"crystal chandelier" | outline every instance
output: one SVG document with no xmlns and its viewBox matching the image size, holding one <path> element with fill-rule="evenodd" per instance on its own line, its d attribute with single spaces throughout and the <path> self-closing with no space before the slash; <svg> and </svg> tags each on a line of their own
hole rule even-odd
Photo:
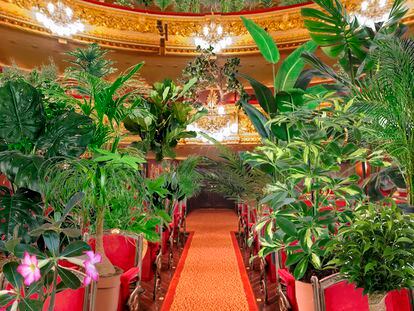
<svg viewBox="0 0 414 311">
<path fill-rule="evenodd" d="M 365 0 L 361 2 L 360 10 L 354 14 L 357 19 L 361 25 L 367 26 L 373 29 L 375 28 L 375 24 L 383 21 L 387 19 L 389 15 L 389 4 L 387 0 Z"/>
<path fill-rule="evenodd" d="M 73 10 L 59 1 L 55 4 L 48 2 L 46 9 L 42 8 L 34 8 L 35 19 L 45 27 L 50 30 L 53 34 L 64 37 L 69 37 L 77 33 L 85 31 L 85 26 L 79 19 L 75 19 L 73 15 Z"/>
<path fill-rule="evenodd" d="M 194 42 L 196 46 L 200 46 L 202 49 L 206 49 L 213 46 L 213 52 L 217 53 L 224 49 L 232 44 L 232 37 L 225 35 L 223 31 L 223 27 L 219 24 L 218 24 L 211 20 L 210 24 L 203 26 L 202 33 L 198 35 L 194 38 Z"/>
</svg>

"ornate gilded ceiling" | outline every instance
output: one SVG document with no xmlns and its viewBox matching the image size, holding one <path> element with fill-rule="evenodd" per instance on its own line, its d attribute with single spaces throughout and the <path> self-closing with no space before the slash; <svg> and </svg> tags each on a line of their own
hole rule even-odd
<svg viewBox="0 0 414 311">
<path fill-rule="evenodd" d="M 115 48 L 125 49 L 156 53 L 160 53 L 160 34 L 157 25 L 157 21 L 161 21 L 163 25 L 168 24 L 168 39 L 164 52 L 168 54 L 193 54 L 195 49 L 192 37 L 201 31 L 202 26 L 213 18 L 223 25 L 224 31 L 232 35 L 234 39 L 234 44 L 223 52 L 230 54 L 248 54 L 257 52 L 254 43 L 241 22 L 239 15 L 182 15 L 149 13 L 114 7 L 90 0 L 86 1 L 76 0 L 65 0 L 73 8 L 76 16 L 82 19 L 87 26 L 86 32 L 73 38 L 74 40 L 84 42 L 97 42 L 103 45 Z M 264 12 L 254 13 L 246 13 L 249 17 L 268 30 L 281 48 L 289 49 L 308 39 L 308 32 L 304 29 L 299 7 L 284 9 L 276 9 Z M 47 31 L 34 21 L 33 17 L 32 8 L 36 6 L 45 6 L 46 1 L 36 0 L 20 0 L 10 1 L 0 0 L 0 23 L 5 25 L 22 29 L 32 32 L 48 35 Z M 359 6 L 360 1 L 348 0 L 346 4 L 351 10 Z M 413 20 L 414 12 L 412 7 L 405 22 L 409 23 Z"/>
</svg>

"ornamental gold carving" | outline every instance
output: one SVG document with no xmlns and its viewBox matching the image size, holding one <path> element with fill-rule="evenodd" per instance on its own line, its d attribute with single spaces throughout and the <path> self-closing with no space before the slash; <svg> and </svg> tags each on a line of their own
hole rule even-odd
<svg viewBox="0 0 414 311">
<path fill-rule="evenodd" d="M 223 26 L 223 30 L 233 36 L 234 44 L 223 52 L 230 54 L 242 54 L 257 53 L 257 49 L 252 39 L 243 25 L 238 15 L 205 15 L 195 16 L 161 15 L 154 13 L 145 13 L 112 7 L 80 0 L 62 0 L 67 4 L 71 6 L 75 15 L 88 25 L 86 32 L 74 37 L 78 41 L 95 42 L 116 48 L 131 49 L 155 53 L 159 51 L 160 38 L 156 24 L 158 19 L 168 25 L 169 40 L 166 45 L 166 53 L 175 54 L 195 54 L 195 47 L 191 39 L 195 34 L 200 32 L 204 24 L 208 23 L 212 18 Z M 268 30 L 278 44 L 280 48 L 293 48 L 308 39 L 308 32 L 303 26 L 303 19 L 300 12 L 300 8 L 290 8 L 285 10 L 280 9 L 261 13 L 249 13 L 243 14 Z M 0 23 L 45 35 L 50 34 L 34 21 L 31 11 L 33 7 L 46 5 L 47 0 L 0 0 Z M 345 0 L 345 5 L 351 11 L 359 8 L 361 1 L 353 0 Z M 411 24 L 414 14 L 412 7 L 406 18 L 406 23 Z M 414 0 L 408 0 L 408 6 L 413 7 Z"/>
</svg>

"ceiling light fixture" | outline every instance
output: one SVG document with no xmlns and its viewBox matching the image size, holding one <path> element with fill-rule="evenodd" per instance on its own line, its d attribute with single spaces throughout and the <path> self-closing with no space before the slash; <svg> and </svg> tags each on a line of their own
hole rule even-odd
<svg viewBox="0 0 414 311">
<path fill-rule="evenodd" d="M 195 46 L 199 46 L 203 49 L 208 49 L 209 47 L 213 47 L 213 52 L 217 53 L 226 48 L 233 43 L 231 37 L 225 34 L 222 25 L 218 24 L 213 21 L 211 21 L 208 25 L 204 25 L 202 29 L 202 33 L 198 34 L 194 39 Z"/>
<path fill-rule="evenodd" d="M 358 20 L 360 24 L 375 29 L 375 24 L 384 21 L 388 18 L 390 12 L 388 0 L 364 0 L 361 4 L 359 11 L 354 14 L 354 15 Z"/>
<path fill-rule="evenodd" d="M 69 7 L 62 3 L 63 2 L 58 1 L 55 5 L 50 1 L 45 8 L 34 8 L 34 13 L 36 20 L 42 24 L 45 27 L 50 30 L 53 34 L 64 37 L 69 37 L 74 35 L 85 30 L 85 25 L 78 19 L 74 18 L 73 10 Z"/>
</svg>

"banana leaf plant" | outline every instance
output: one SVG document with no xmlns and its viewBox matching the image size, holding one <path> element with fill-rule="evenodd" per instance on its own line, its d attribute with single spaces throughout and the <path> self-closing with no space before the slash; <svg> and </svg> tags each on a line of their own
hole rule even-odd
<svg viewBox="0 0 414 311">
<path fill-rule="evenodd" d="M 170 80 L 165 80 L 161 83 L 155 83 L 152 91 L 149 97 L 142 101 L 133 109 L 128 117 L 124 121 L 125 128 L 133 134 L 139 135 L 140 140 L 132 145 L 145 153 L 150 151 L 154 152 L 157 161 L 161 161 L 165 157 L 175 158 L 174 149 L 177 145 L 180 139 L 187 138 L 194 138 L 197 134 L 193 131 L 188 131 L 187 126 L 195 122 L 208 112 L 204 109 L 196 110 L 185 97 L 190 88 L 196 83 L 196 79 L 192 79 L 181 88 Z"/>
<path fill-rule="evenodd" d="M 298 280 L 310 281 L 310 275 L 321 271 L 329 260 L 325 247 L 326 244 L 334 234 L 338 224 L 347 222 L 352 215 L 352 209 L 363 197 L 363 192 L 358 183 L 359 177 L 344 169 L 343 165 L 360 161 L 367 161 L 373 165 L 388 165 L 382 159 L 382 154 L 378 152 L 370 153 L 367 149 L 358 147 L 357 135 L 361 119 L 349 113 L 349 105 L 344 108 L 338 105 L 316 110 L 303 107 L 289 113 L 274 118 L 268 122 L 285 124 L 289 127 L 296 126 L 300 134 L 285 142 L 274 143 L 269 142 L 255 151 L 244 153 L 244 160 L 254 167 L 262 169 L 276 178 L 266 187 L 267 194 L 260 203 L 270 204 L 273 210 L 269 218 L 264 218 L 257 225 L 257 231 L 265 227 L 260 256 L 284 249 L 287 254 L 286 264 L 291 267 L 294 277 Z M 338 199 L 344 206 L 338 207 Z"/>
<path fill-rule="evenodd" d="M 270 34 L 256 24 L 251 20 L 242 17 L 243 22 L 266 61 L 272 65 L 274 80 L 273 91 L 269 88 L 258 81 L 248 76 L 241 74 L 240 76 L 248 80 L 254 91 L 257 100 L 263 112 L 250 105 L 245 97 L 240 100 L 240 104 L 246 114 L 252 122 L 261 137 L 265 139 L 272 140 L 280 139 L 286 141 L 288 137 L 294 135 L 294 128 L 291 129 L 291 133 L 287 133 L 286 126 L 282 124 L 278 125 L 274 124 L 268 129 L 265 125 L 268 120 L 276 116 L 282 112 L 291 111 L 291 110 L 304 105 L 304 99 L 305 91 L 310 81 L 309 76 L 309 70 L 304 70 L 305 63 L 301 56 L 305 52 L 312 52 L 316 50 L 317 44 L 313 41 L 309 41 L 298 48 L 287 57 L 282 63 L 277 73 L 275 73 L 275 66 L 280 62 L 280 54 L 276 44 Z"/>
</svg>

